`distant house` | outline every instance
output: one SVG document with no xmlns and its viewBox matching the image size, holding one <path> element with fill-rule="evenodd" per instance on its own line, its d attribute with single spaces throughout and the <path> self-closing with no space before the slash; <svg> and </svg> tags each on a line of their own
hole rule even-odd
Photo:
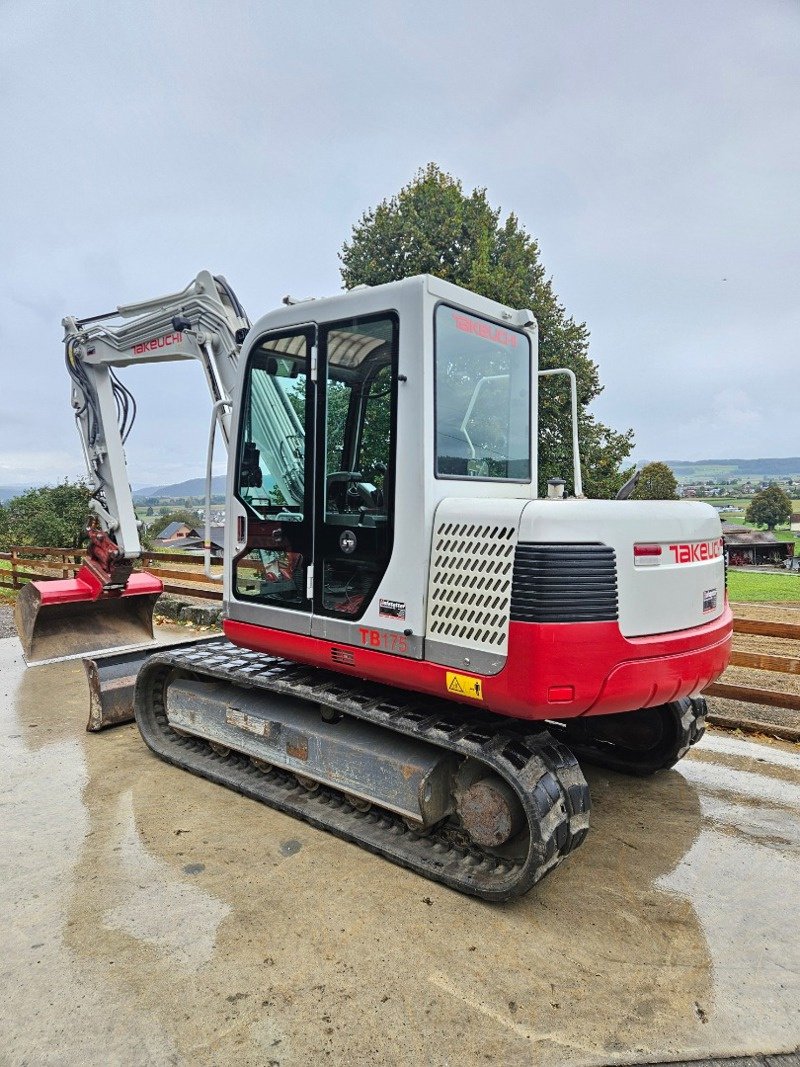
<svg viewBox="0 0 800 1067">
<path fill-rule="evenodd" d="M 786 565 L 785 560 L 791 560 L 794 554 L 794 543 L 778 541 L 774 533 L 730 524 L 723 524 L 723 533 L 728 561 L 730 566 Z"/>
<path fill-rule="evenodd" d="M 791 532 L 795 534 L 796 536 L 800 536 L 800 514 L 792 514 L 790 520 L 790 526 Z"/>
<path fill-rule="evenodd" d="M 199 536 L 197 530 L 189 526 L 185 523 L 176 521 L 171 523 L 160 532 L 156 537 L 156 541 L 165 545 L 172 545 L 176 542 L 188 537 L 193 537 L 195 538 Z"/>
<path fill-rule="evenodd" d="M 205 549 L 204 540 L 205 529 L 198 534 L 184 539 L 177 544 L 173 543 L 173 548 L 177 548 L 177 552 L 186 552 L 202 556 Z M 225 526 L 211 526 L 209 541 L 211 548 L 211 559 L 222 559 L 222 555 L 225 544 Z"/>
<path fill-rule="evenodd" d="M 161 531 L 163 535 L 172 530 L 172 537 L 159 537 L 154 541 L 157 548 L 169 548 L 170 552 L 185 552 L 191 555 L 203 556 L 205 528 L 196 529 L 183 523 L 172 523 Z M 211 549 L 211 556 L 215 559 L 222 559 L 222 552 L 225 541 L 225 526 L 212 526 L 210 539 Z"/>
</svg>

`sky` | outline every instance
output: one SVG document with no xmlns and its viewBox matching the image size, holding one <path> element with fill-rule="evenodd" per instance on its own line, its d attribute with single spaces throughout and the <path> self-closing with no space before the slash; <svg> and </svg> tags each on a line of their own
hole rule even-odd
<svg viewBox="0 0 800 1067">
<path fill-rule="evenodd" d="M 472 187 L 485 185 L 491 204 L 515 214 L 539 243 L 542 260 L 569 315 L 588 324 L 604 390 L 592 410 L 614 429 L 634 428 L 637 460 L 800 455 L 800 4 L 795 0 L 557 0 L 312 2 L 145 0 L 0 0 L 0 485 L 40 484 L 84 473 L 64 369 L 61 321 L 181 289 L 203 268 L 226 275 L 253 320 L 278 305 L 285 294 L 326 296 L 341 288 L 338 252 L 363 212 L 398 191 L 430 160 Z M 134 368 L 120 374 L 139 402 L 139 417 L 126 449 L 133 487 L 174 482 L 203 473 L 210 404 L 199 367 L 184 363 Z"/>
</svg>

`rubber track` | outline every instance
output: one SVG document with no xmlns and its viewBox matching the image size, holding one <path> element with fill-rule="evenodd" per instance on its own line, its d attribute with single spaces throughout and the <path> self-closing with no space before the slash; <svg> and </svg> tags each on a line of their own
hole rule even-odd
<svg viewBox="0 0 800 1067">
<path fill-rule="evenodd" d="M 135 719 L 146 744 L 161 758 L 328 831 L 451 888 L 495 903 L 521 896 L 582 842 L 588 830 L 590 799 L 587 783 L 572 753 L 545 730 L 533 733 L 515 729 L 514 720 L 502 719 L 442 700 L 421 698 L 404 691 L 244 650 L 223 639 L 200 648 L 155 654 L 145 663 L 136 681 Z M 276 767 L 266 772 L 254 767 L 247 757 L 234 752 L 221 756 L 203 740 L 177 735 L 168 725 L 164 703 L 166 688 L 173 671 L 230 682 L 237 686 L 290 695 L 406 735 L 485 764 L 509 783 L 520 801 L 530 830 L 530 848 L 523 861 L 500 857 L 465 841 L 446 823 L 426 837 L 409 830 L 401 818 L 375 806 L 365 813 L 355 810 L 338 791 L 322 786 L 315 794 L 302 789 L 291 772 Z"/>
<path fill-rule="evenodd" d="M 565 728 L 564 740 L 579 759 L 623 773 L 646 777 L 675 765 L 704 734 L 708 709 L 705 698 L 687 698 L 661 705 L 659 709 L 667 722 L 670 736 L 667 742 L 641 754 L 626 755 L 625 751 L 610 744 L 601 744 L 581 736 L 574 728 L 591 727 L 591 718 L 576 721 L 574 725 L 567 721 Z"/>
</svg>

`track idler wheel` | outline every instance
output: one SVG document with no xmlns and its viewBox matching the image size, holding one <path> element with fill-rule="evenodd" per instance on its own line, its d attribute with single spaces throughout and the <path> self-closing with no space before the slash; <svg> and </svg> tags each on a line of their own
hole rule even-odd
<svg viewBox="0 0 800 1067">
<path fill-rule="evenodd" d="M 478 780 L 458 795 L 457 810 L 463 827 L 469 837 L 475 844 L 486 847 L 497 847 L 506 843 L 522 829 L 525 823 L 525 816 L 514 790 L 498 776 L 493 775 Z"/>
<path fill-rule="evenodd" d="M 646 776 L 675 765 L 704 734 L 707 709 L 705 698 L 688 698 L 636 711 L 602 716 L 593 716 L 567 721 L 564 725 L 563 740 L 579 759 L 625 773 Z"/>
</svg>

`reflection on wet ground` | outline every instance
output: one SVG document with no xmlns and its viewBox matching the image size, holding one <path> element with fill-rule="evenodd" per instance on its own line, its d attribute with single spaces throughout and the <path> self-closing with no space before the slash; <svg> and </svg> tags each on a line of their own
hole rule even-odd
<svg viewBox="0 0 800 1067">
<path fill-rule="evenodd" d="M 0 938 L 0 1064 L 215 1064 L 402 1063 L 610 1064 L 793 1050 L 800 1042 L 800 952 L 794 918 L 800 887 L 800 755 L 791 746 L 760 744 L 714 733 L 676 770 L 642 782 L 587 767 L 594 803 L 592 831 L 585 845 L 550 879 L 511 906 L 497 907 L 469 900 L 237 795 L 163 764 L 148 753 L 131 725 L 97 735 L 85 735 L 86 682 L 79 662 L 25 670 L 14 641 L 0 641 Z"/>
</svg>

